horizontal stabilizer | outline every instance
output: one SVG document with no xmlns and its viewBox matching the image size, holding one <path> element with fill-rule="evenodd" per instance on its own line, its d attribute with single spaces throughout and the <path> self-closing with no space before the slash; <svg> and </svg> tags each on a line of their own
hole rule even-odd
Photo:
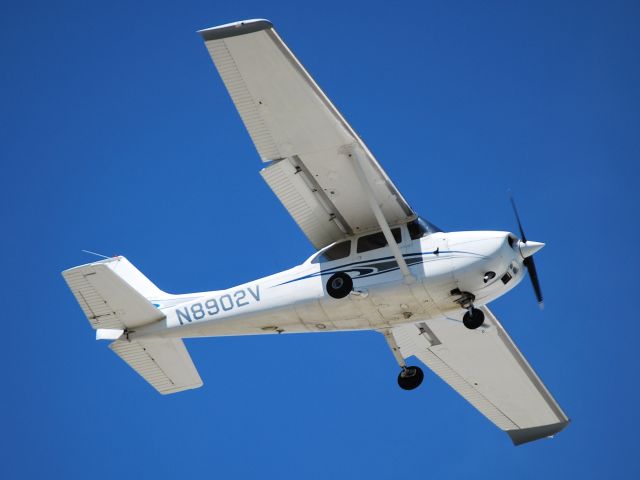
<svg viewBox="0 0 640 480">
<path fill-rule="evenodd" d="M 64 271 L 62 275 L 76 298 L 86 316 L 94 329 L 129 329 L 154 322 L 164 318 L 164 314 L 153 305 L 148 299 L 166 295 L 154 285 L 124 257 L 116 257 L 111 259 L 80 266 Z"/>
<path fill-rule="evenodd" d="M 182 340 L 178 339 L 147 339 L 138 341 L 118 340 L 110 344 L 110 348 L 117 354 L 161 394 L 169 394 L 201 387 L 203 383 L 196 369 Z"/>
</svg>

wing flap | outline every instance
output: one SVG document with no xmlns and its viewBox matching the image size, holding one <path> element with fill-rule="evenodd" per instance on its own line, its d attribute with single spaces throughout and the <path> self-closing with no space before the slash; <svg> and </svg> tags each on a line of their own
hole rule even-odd
<svg viewBox="0 0 640 480">
<path fill-rule="evenodd" d="M 259 172 L 305 234 L 312 242 L 316 248 L 321 248 L 344 237 L 345 232 L 340 226 L 337 210 L 319 187 L 313 188 L 305 183 L 305 173 L 297 169 L 287 158 L 273 163 Z"/>
<path fill-rule="evenodd" d="M 201 387 L 203 383 L 196 369 L 182 340 L 178 339 L 152 339 L 135 341 L 119 340 L 111 343 L 110 348 L 123 360 L 161 394 L 169 394 Z"/>
<path fill-rule="evenodd" d="M 496 425 L 510 435 L 516 445 L 557 433 L 568 424 L 569 420 L 493 314 L 487 308 L 483 308 L 485 315 L 485 325 L 478 330 L 472 331 L 465 329 L 457 319 L 444 318 L 417 325 L 406 325 L 394 328 L 393 333 L 405 359 L 413 354 Z"/>
</svg>

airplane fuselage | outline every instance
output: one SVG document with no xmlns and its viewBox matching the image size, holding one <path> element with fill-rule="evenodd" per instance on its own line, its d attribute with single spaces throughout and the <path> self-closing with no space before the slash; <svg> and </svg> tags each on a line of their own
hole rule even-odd
<svg viewBox="0 0 640 480">
<path fill-rule="evenodd" d="M 334 261 L 317 261 L 321 253 L 315 254 L 302 264 L 291 269 L 225 290 L 175 296 L 155 303 L 167 317 L 164 321 L 130 332 L 131 338 L 151 335 L 167 337 L 199 337 L 248 334 L 320 332 L 343 330 L 377 330 L 400 324 L 437 318 L 462 312 L 461 298 L 471 293 L 475 307 L 484 305 L 507 292 L 522 280 L 524 271 L 516 237 L 507 232 L 490 231 L 438 232 L 417 239 L 400 242 L 399 246 L 413 276 L 413 281 L 406 282 L 388 246 L 357 254 L 354 247 L 348 256 Z M 333 298 L 327 294 L 327 279 L 336 272 L 346 272 L 353 279 L 353 291 L 344 298 Z M 407 232 L 403 230 L 402 238 L 409 239 Z"/>
</svg>

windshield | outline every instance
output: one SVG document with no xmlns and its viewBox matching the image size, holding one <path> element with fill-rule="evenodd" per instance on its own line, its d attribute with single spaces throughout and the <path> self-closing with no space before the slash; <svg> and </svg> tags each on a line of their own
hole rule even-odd
<svg viewBox="0 0 640 480">
<path fill-rule="evenodd" d="M 420 217 L 415 220 L 407 224 L 407 226 L 411 239 L 414 240 L 438 232 L 442 232 L 442 230 L 427 220 Z"/>
</svg>

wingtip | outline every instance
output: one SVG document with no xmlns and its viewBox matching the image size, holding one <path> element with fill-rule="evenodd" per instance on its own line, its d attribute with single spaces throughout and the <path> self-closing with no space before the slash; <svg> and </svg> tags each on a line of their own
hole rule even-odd
<svg viewBox="0 0 640 480">
<path fill-rule="evenodd" d="M 215 40 L 252 33 L 268 29 L 273 28 L 273 24 L 269 20 L 263 19 L 249 19 L 200 30 L 196 33 L 199 33 L 205 42 L 208 41 Z"/>
<path fill-rule="evenodd" d="M 506 432 L 510 437 L 514 445 L 517 446 L 540 439 L 547 438 L 551 438 L 561 431 L 571 422 L 568 418 L 566 420 L 553 424 L 539 426 L 521 429 L 507 430 Z"/>
</svg>

